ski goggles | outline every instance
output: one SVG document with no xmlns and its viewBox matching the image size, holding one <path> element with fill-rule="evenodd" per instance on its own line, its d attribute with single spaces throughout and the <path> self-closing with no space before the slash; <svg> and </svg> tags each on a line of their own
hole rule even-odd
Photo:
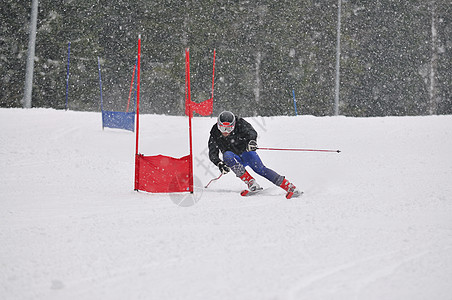
<svg viewBox="0 0 452 300">
<path fill-rule="evenodd" d="M 230 133 L 234 130 L 235 124 L 235 123 L 224 122 L 222 123 L 218 123 L 218 126 L 217 126 L 221 133 Z"/>
</svg>

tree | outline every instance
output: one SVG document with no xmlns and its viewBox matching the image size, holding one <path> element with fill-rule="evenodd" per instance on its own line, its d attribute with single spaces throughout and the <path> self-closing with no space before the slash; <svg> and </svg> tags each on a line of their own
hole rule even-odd
<svg viewBox="0 0 452 300">
<path fill-rule="evenodd" d="M 243 116 L 268 115 L 294 115 L 291 90 L 295 91 L 301 113 L 321 116 L 333 114 L 336 52 L 337 4 L 319 0 L 281 1 L 259 0 L 255 1 L 235 0 L 188 0 L 183 5 L 173 0 L 146 1 L 114 0 L 109 1 L 69 0 L 62 1 L 40 0 L 37 37 L 33 99 L 33 106 L 63 109 L 65 104 L 67 53 L 68 42 L 72 42 L 69 87 L 69 109 L 96 111 L 100 109 L 97 57 L 101 60 L 103 83 L 104 109 L 125 111 L 132 73 L 136 58 L 138 33 L 142 35 L 141 112 L 177 115 L 184 114 L 184 49 L 190 47 L 193 101 L 201 101 L 210 97 L 213 48 L 217 51 L 214 106 L 214 115 L 227 108 Z M 434 112 L 438 114 L 452 113 L 452 29 L 450 0 L 376 1 L 348 0 L 342 2 L 340 114 L 351 116 L 418 115 Z M 28 39 L 29 3 L 5 0 L 1 7 L 0 52 L 0 107 L 21 107 L 26 51 Z"/>
</svg>

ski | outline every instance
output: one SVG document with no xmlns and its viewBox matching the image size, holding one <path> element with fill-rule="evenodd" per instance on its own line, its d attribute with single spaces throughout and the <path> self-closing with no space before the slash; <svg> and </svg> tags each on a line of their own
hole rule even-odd
<svg viewBox="0 0 452 300">
<path fill-rule="evenodd" d="M 286 194 L 286 198 L 289 199 L 293 198 L 291 197 L 297 198 L 295 197 L 300 197 L 303 193 L 304 192 L 293 193 L 295 192 L 289 192 Z"/>
<path fill-rule="evenodd" d="M 258 189 L 254 191 L 251 191 L 246 189 L 241 191 L 240 195 L 243 196 L 251 196 L 257 194 L 262 191 L 263 191 L 262 187 L 261 189 Z"/>
<path fill-rule="evenodd" d="M 241 191 L 240 194 L 242 196 L 252 196 L 261 193 L 264 189 L 263 188 L 253 191 L 251 191 L 247 189 Z M 289 193 L 286 193 L 285 197 L 288 199 L 300 197 L 302 194 L 303 196 L 303 192 L 295 192 L 297 193 L 291 192 L 287 192 Z"/>
</svg>

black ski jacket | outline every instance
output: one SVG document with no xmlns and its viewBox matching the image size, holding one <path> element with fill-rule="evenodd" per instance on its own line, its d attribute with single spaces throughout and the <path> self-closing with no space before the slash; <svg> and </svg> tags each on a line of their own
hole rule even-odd
<svg viewBox="0 0 452 300">
<path fill-rule="evenodd" d="M 208 142 L 209 154 L 209 158 L 216 166 L 221 160 L 219 157 L 219 150 L 222 154 L 226 151 L 231 151 L 238 155 L 246 151 L 247 146 L 250 140 L 257 140 L 257 133 L 254 129 L 251 124 L 246 121 L 242 118 L 236 116 L 236 122 L 234 130 L 226 137 L 222 135 L 216 123 L 212 128 L 210 132 L 210 137 Z"/>
</svg>

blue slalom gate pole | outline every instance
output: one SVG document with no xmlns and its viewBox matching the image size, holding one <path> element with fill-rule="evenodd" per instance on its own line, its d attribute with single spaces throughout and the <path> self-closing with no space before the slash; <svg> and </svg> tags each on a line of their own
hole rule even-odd
<svg viewBox="0 0 452 300">
<path fill-rule="evenodd" d="M 70 57 L 70 50 L 71 42 L 69 42 L 68 45 L 68 51 L 67 68 L 66 86 L 66 98 L 65 109 L 68 110 L 68 91 L 69 79 L 69 75 Z"/>
<path fill-rule="evenodd" d="M 294 103 L 295 115 L 297 116 L 298 115 L 297 110 L 297 106 L 296 101 L 294 88 L 292 92 L 293 92 L 293 99 Z"/>
<path fill-rule="evenodd" d="M 98 65 L 99 79 L 100 91 L 101 105 L 101 109 L 103 112 L 103 107 L 102 90 L 102 86 L 101 73 L 100 60 L 98 56 Z"/>
</svg>

